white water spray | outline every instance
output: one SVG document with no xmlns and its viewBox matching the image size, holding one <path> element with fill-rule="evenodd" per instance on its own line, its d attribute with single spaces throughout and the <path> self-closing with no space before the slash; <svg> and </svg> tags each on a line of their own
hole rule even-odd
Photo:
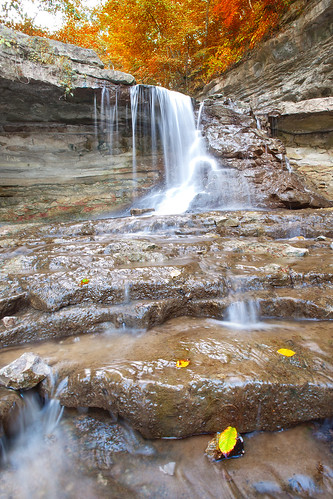
<svg viewBox="0 0 333 499">
<path fill-rule="evenodd" d="M 258 323 L 258 317 L 259 307 L 256 301 L 251 300 L 249 301 L 240 301 L 234 302 L 228 307 L 226 315 L 227 320 L 232 324 L 246 328 L 254 325 Z"/>
<path fill-rule="evenodd" d="M 146 151 L 149 143 L 149 154 L 154 158 L 162 157 L 164 166 L 163 188 L 144 198 L 136 204 L 141 208 L 154 208 L 156 214 L 175 214 L 182 213 L 188 210 L 223 209 L 237 209 L 250 207 L 249 191 L 244 178 L 240 178 L 240 173 L 232 169 L 219 168 L 214 158 L 208 155 L 205 150 L 205 145 L 199 129 L 203 103 L 200 107 L 196 124 L 191 98 L 183 94 L 158 87 L 138 85 L 131 88 L 132 128 L 133 150 L 133 178 L 137 177 L 137 155 L 139 151 Z"/>
<path fill-rule="evenodd" d="M 200 125 L 203 111 L 204 105 L 204 101 L 202 101 L 199 108 L 197 120 L 196 129 L 198 130 L 200 129 Z"/>
<path fill-rule="evenodd" d="M 210 172 L 218 170 L 215 160 L 205 154 L 201 136 L 195 125 L 193 109 L 190 97 L 164 88 L 143 86 L 139 85 L 131 88 L 133 140 L 133 175 L 136 176 L 136 161 L 137 143 L 140 138 L 139 134 L 147 134 L 148 126 L 144 124 L 149 116 L 150 123 L 151 149 L 153 159 L 157 157 L 160 149 L 163 154 L 164 164 L 164 191 L 155 196 L 149 197 L 149 201 L 157 213 L 162 214 L 180 213 L 186 211 L 194 198 L 202 189 L 201 181 L 203 169 Z"/>
</svg>

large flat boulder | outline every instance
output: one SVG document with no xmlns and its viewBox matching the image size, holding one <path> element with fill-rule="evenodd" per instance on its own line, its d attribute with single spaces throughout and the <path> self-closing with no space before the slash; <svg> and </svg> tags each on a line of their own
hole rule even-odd
<svg viewBox="0 0 333 499">
<path fill-rule="evenodd" d="M 61 403 L 67 407 L 99 407 L 127 420 L 146 438 L 167 437 L 181 437 L 203 433 L 211 433 L 230 425 L 236 426 L 240 432 L 259 430 L 274 430 L 312 419 L 330 417 L 332 413 L 332 350 L 329 322 L 304 322 L 270 321 L 264 324 L 259 322 L 244 329 L 236 325 L 210 319 L 200 319 L 179 317 L 143 333 L 104 328 L 104 333 L 82 336 L 64 341 L 36 345 L 36 352 L 51 365 L 59 380 L 67 378 L 59 397 Z M 283 348 L 292 350 L 295 354 L 288 358 L 277 351 Z M 10 350 L 2 355 L 2 362 L 20 351 Z M 187 367 L 176 368 L 179 359 L 189 359 Z"/>
</svg>

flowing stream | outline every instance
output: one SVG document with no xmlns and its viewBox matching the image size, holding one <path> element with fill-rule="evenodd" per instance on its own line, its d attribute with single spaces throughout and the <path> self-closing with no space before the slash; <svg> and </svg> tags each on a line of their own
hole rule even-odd
<svg viewBox="0 0 333 499">
<path fill-rule="evenodd" d="M 171 439 L 153 440 L 144 439 L 123 420 L 114 418 L 110 412 L 82 407 L 78 410 L 66 410 L 62 418 L 62 409 L 57 399 L 66 385 L 66 378 L 53 393 L 53 398 L 44 403 L 36 393 L 25 394 L 26 406 L 18 421 L 19 428 L 15 440 L 7 442 L 0 477 L 0 499 L 29 499 L 44 497 L 54 499 L 86 497 L 90 499 L 119 498 L 126 499 L 163 497 L 167 499 L 184 498 L 210 498 L 305 497 L 328 498 L 333 491 L 333 472 L 329 421 L 307 423 L 288 430 L 272 433 L 256 431 L 244 435 L 245 454 L 241 459 L 211 463 L 203 453 L 211 436 L 204 435 L 178 440 Z M 122 359 L 125 364 L 131 353 L 136 351 L 143 339 L 146 343 L 146 350 L 150 351 L 149 341 L 157 341 L 161 353 L 166 339 L 172 330 L 175 340 L 173 344 L 176 353 L 178 336 L 187 348 L 191 345 L 192 358 L 196 355 L 197 362 L 207 363 L 206 376 L 210 374 L 209 358 L 224 362 L 227 355 L 236 351 L 242 358 L 250 335 L 252 344 L 260 345 L 268 332 L 255 328 L 250 332 L 242 327 L 230 329 L 228 323 L 201 319 L 179 318 L 148 332 L 103 327 L 94 334 L 72 337 L 4 351 L 1 362 L 9 362 L 23 351 L 32 350 L 53 363 L 60 361 L 68 366 L 81 360 L 84 365 L 107 366 Z M 287 336 L 298 327 L 296 323 L 284 321 L 270 321 L 267 325 L 270 335 L 277 329 L 280 337 Z M 314 328 L 322 337 L 329 334 L 324 323 L 303 323 L 302 328 L 309 333 Z M 228 347 L 223 350 L 219 347 L 218 339 L 228 337 Z M 260 425 L 260 404 L 257 416 Z M 257 361 L 261 362 L 258 349 Z"/>
<path fill-rule="evenodd" d="M 41 356 L 57 373 L 60 382 L 44 380 L 35 391 L 21 392 L 25 405 L 17 420 L 14 434 L 0 439 L 1 462 L 0 499 L 105 499 L 158 499 L 326 498 L 333 497 L 332 421 L 321 419 L 308 422 L 312 397 L 324 410 L 331 379 L 331 305 L 316 297 L 331 285 L 331 246 L 327 236 L 304 238 L 297 216 L 288 231 L 302 239 L 284 241 L 287 228 L 273 230 L 274 214 L 263 221 L 259 213 L 229 213 L 225 215 L 216 211 L 251 208 L 251 195 L 244 177 L 231 168 L 222 168 L 206 151 L 199 127 L 204 109 L 201 105 L 196 122 L 191 99 L 185 95 L 155 87 L 137 85 L 131 89 L 131 107 L 134 193 L 139 188 L 138 177 L 142 151 L 146 151 L 155 168 L 163 158 L 163 183 L 134 204 L 138 207 L 156 210 L 153 215 L 104 221 L 25 228 L 17 235 L 5 230 L 0 247 L 7 291 L 12 285 L 13 303 L 23 302 L 22 309 L 11 304 L 7 325 L 14 321 L 13 329 L 3 325 L 0 369 L 28 351 Z M 245 456 L 239 459 L 211 463 L 204 454 L 210 437 L 224 417 L 231 424 L 247 424 L 251 431 L 244 434 Z M 95 98 L 94 115 L 100 134 L 107 136 L 108 154 L 112 157 L 118 138 L 118 94 L 112 103 L 108 89 L 103 88 L 99 109 Z M 145 438 L 133 428 L 159 436 L 158 421 L 163 421 L 163 438 Z M 295 359 L 283 358 L 278 352 L 281 347 L 296 348 Z M 283 431 L 284 422 L 304 421 L 297 426 Z M 179 369 L 178 359 L 189 361 L 186 369 Z M 188 212 L 184 217 L 170 216 Z M 261 431 L 273 428 L 281 431 Z"/>
</svg>

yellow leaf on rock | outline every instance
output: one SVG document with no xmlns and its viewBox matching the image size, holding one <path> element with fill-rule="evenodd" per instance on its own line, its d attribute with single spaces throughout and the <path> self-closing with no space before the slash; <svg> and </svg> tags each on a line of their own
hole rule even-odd
<svg viewBox="0 0 333 499">
<path fill-rule="evenodd" d="M 218 444 L 220 450 L 225 457 L 233 450 L 236 444 L 238 436 L 238 432 L 237 432 L 236 428 L 229 426 L 221 433 L 219 437 Z"/>
<path fill-rule="evenodd" d="M 181 360 L 177 360 L 176 363 L 176 367 L 179 368 L 187 367 L 189 365 L 190 361 L 189 359 L 183 359 Z"/>
<path fill-rule="evenodd" d="M 280 348 L 282 349 L 277 350 L 278 353 L 284 356 L 291 357 L 296 354 L 297 353 L 289 349 Z"/>
<path fill-rule="evenodd" d="M 171 271 L 170 275 L 172 276 L 170 277 L 174 277 L 172 278 L 179 276 L 181 273 L 181 271 L 180 271 L 176 269 L 176 270 Z"/>
</svg>

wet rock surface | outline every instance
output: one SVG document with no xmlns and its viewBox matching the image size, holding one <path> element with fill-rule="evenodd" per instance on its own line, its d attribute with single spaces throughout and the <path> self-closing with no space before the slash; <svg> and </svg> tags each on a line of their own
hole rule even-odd
<svg viewBox="0 0 333 499">
<path fill-rule="evenodd" d="M 9 388 L 17 390 L 26 390 L 34 387 L 48 376 L 51 374 L 49 366 L 38 356 L 29 352 L 30 353 L 25 353 L 9 365 L 5 366 L 0 369 L 0 385 Z"/>
<path fill-rule="evenodd" d="M 46 401 L 55 394 L 69 413 L 58 428 L 45 431 L 38 444 L 38 457 L 32 461 L 30 450 L 8 458 L 15 465 L 1 470 L 0 497 L 21 497 L 23 492 L 17 477 L 21 469 L 29 469 L 23 488 L 35 494 L 37 477 L 40 491 L 55 491 L 56 496 L 103 498 L 110 497 L 203 497 L 224 495 L 254 498 L 264 494 L 276 497 L 330 497 L 332 492 L 331 423 L 300 425 L 304 421 L 332 417 L 332 351 L 333 209 L 215 212 L 164 217 L 154 215 L 67 223 L 4 225 L 0 228 L 1 274 L 0 368 L 8 365 L 25 353 L 38 355 L 52 371 L 37 388 Z M 231 424 L 244 438 L 245 455 L 240 459 L 211 463 L 204 454 L 210 438 L 207 433 L 220 432 Z M 16 391 L 0 388 L 0 416 L 6 436 L 12 431 L 9 424 L 25 402 Z M 203 435 L 177 441 L 155 439 L 161 437 Z M 277 352 L 282 348 L 296 352 L 290 358 Z M 296 429 L 276 433 L 266 432 L 296 425 Z M 177 368 L 177 360 L 189 359 L 187 367 Z M 51 458 L 50 465 L 39 464 Z"/>
<path fill-rule="evenodd" d="M 98 323 L 109 321 L 116 327 L 126 326 L 144 328 L 163 323 L 167 319 L 185 314 L 193 316 L 223 318 L 226 309 L 232 301 L 259 299 L 262 316 L 274 317 L 332 319 L 332 209 L 292 212 L 219 212 L 197 215 L 113 219 L 76 223 L 46 225 L 2 226 L 0 243 L 2 251 L 0 340 L 3 346 L 15 345 L 22 342 L 69 335 L 89 331 Z"/>
<path fill-rule="evenodd" d="M 74 223 L 1 227 L 2 269 L 2 315 L 5 320 L 0 325 L 1 345 L 13 348 L 1 350 L 1 367 L 13 361 L 25 350 L 38 354 L 66 384 L 60 396 L 61 403 L 68 407 L 99 407 L 127 420 L 146 437 L 177 437 L 219 431 L 221 426 L 235 425 L 240 432 L 282 428 L 297 422 L 332 416 L 332 377 L 330 328 L 333 317 L 332 273 L 332 208 L 318 210 L 254 212 L 215 212 L 163 217 L 155 215 Z M 278 348 L 289 348 L 297 353 L 289 359 L 277 354 Z M 190 366 L 176 369 L 176 360 L 190 358 Z M 40 342 L 53 338 L 54 344 Z M 48 381 L 42 390 L 48 391 Z M 32 348 L 28 343 L 38 341 Z"/>
<path fill-rule="evenodd" d="M 23 408 L 24 404 L 23 400 L 17 392 L 13 390 L 2 387 L 0 387 L 0 440 L 4 434 L 9 435 L 11 432 L 18 416 L 19 416 L 19 411 Z M 0 453 L 0 460 L 1 458 L 1 451 Z"/>
<path fill-rule="evenodd" d="M 332 460 L 330 450 L 331 441 L 329 424 L 314 423 L 303 425 L 286 431 L 274 433 L 256 433 L 244 435 L 245 455 L 240 459 L 211 463 L 204 454 L 209 439 L 208 435 L 188 439 L 147 442 L 140 442 L 135 433 L 119 425 L 106 427 L 108 417 L 91 411 L 86 416 L 82 415 L 74 419 L 74 439 L 80 456 L 83 460 L 90 445 L 95 450 L 90 455 L 89 464 L 103 476 L 106 489 L 110 478 L 123 486 L 123 497 L 154 497 L 179 498 L 226 497 L 244 497 L 253 498 L 265 495 L 282 499 L 296 494 L 300 497 L 329 498 L 332 491 Z M 122 441 L 122 449 L 127 448 L 127 453 L 117 447 L 110 453 L 105 453 L 105 443 L 110 433 L 117 432 L 116 442 Z M 91 428 L 91 433 L 86 431 L 80 434 L 81 427 Z M 104 463 L 106 459 L 112 460 L 107 470 Z"/>
<path fill-rule="evenodd" d="M 85 415 L 75 416 L 69 423 L 69 429 L 74 426 L 71 445 L 76 448 L 81 462 L 89 462 L 89 467 L 100 471 L 107 484 L 107 480 L 113 479 L 123 486 L 123 497 L 131 497 L 131 493 L 143 497 L 161 496 L 165 497 L 198 498 L 213 495 L 217 497 L 258 497 L 258 494 L 269 494 L 275 497 L 285 497 L 297 491 L 298 497 L 306 497 L 310 494 L 314 497 L 329 497 L 332 490 L 331 463 L 330 445 L 331 441 L 329 424 L 312 423 L 278 433 L 257 433 L 244 435 L 245 454 L 241 459 L 212 463 L 203 455 L 209 439 L 208 435 L 176 441 L 172 440 L 146 441 L 142 442 L 136 432 L 121 424 L 110 425 L 108 415 L 90 411 Z M 110 440 L 109 435 L 115 435 L 115 444 L 110 453 L 105 451 L 105 443 Z M 303 460 L 298 458 L 304 452 Z M 123 473 L 124 466 L 128 472 Z M 93 452 L 89 452 L 89 448 L 93 448 Z"/>
<path fill-rule="evenodd" d="M 62 404 L 68 407 L 99 407 L 110 411 L 114 418 L 123 417 L 146 438 L 167 437 L 181 437 L 214 432 L 229 425 L 236 426 L 240 432 L 259 430 L 273 430 L 320 417 L 330 417 L 332 410 L 332 375 L 330 322 L 273 322 L 252 324 L 248 327 L 210 319 L 179 318 L 147 331 L 115 330 L 106 324 L 92 335 L 70 338 L 59 342 L 34 344 L 34 350 L 51 365 L 59 379 L 66 379 L 66 384 L 59 396 Z M 2 363 L 18 355 L 20 350 L 10 350 L 2 352 Z M 294 350 L 295 355 L 288 359 L 277 352 L 281 347 Z M 190 359 L 188 367 L 176 368 L 177 359 Z M 49 390 L 47 381 L 43 391 Z"/>
<path fill-rule="evenodd" d="M 221 462 L 210 462 L 204 454 L 210 436 L 206 435 L 178 440 L 144 440 L 124 422 L 111 423 L 109 415 L 95 410 L 86 411 L 79 414 L 71 412 L 63 419 L 60 427 L 40 443 L 38 455 L 33 461 L 24 455 L 16 461 L 16 469 L 7 467 L 1 470 L 0 481 L 0 498 L 6 499 L 10 496 L 18 499 L 28 491 L 35 495 L 38 491 L 50 495 L 51 490 L 55 497 L 67 497 L 75 499 L 84 496 L 88 498 L 142 498 L 163 497 L 168 498 L 239 497 L 256 498 L 262 496 L 285 498 L 296 496 L 302 498 L 330 498 L 332 494 L 332 455 L 330 450 L 332 443 L 331 426 L 329 422 L 316 422 L 304 424 L 288 430 L 272 433 L 257 432 L 243 435 L 245 452 L 241 459 L 232 459 Z M 26 476 L 24 482 L 17 477 Z"/>
</svg>

